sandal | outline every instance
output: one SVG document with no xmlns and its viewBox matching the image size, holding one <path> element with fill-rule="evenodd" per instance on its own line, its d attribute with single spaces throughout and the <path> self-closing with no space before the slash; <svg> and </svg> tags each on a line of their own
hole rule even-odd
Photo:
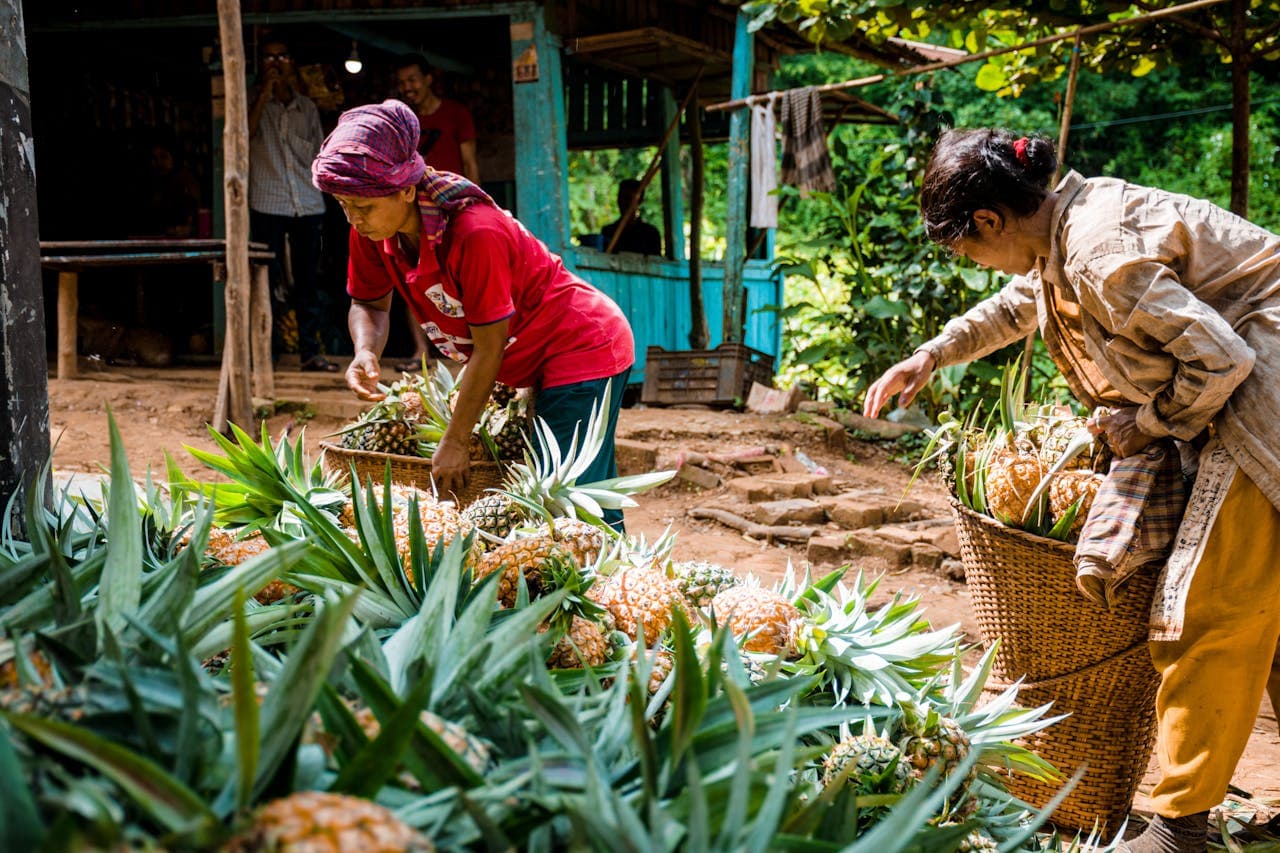
<svg viewBox="0 0 1280 853">
<path fill-rule="evenodd" d="M 329 361 L 322 355 L 316 355 L 301 364 L 300 371 L 307 372 L 321 372 L 334 373 L 339 371 L 339 366 Z"/>
</svg>

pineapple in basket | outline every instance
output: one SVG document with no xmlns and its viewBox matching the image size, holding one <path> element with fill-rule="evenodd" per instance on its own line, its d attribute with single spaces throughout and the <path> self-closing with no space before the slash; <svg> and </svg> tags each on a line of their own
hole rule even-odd
<svg viewBox="0 0 1280 853">
<path fill-rule="evenodd" d="M 463 510 L 464 515 L 491 539 L 505 539 L 514 528 L 528 521 L 544 521 L 550 518 L 580 518 L 599 524 L 604 509 L 618 509 L 636 505 L 628 496 L 653 488 L 674 476 L 674 472 L 655 472 L 619 478 L 597 483 L 580 483 L 579 479 L 599 454 L 605 438 L 607 426 L 605 412 L 594 406 L 585 426 L 568 448 L 561 448 L 549 426 L 541 419 L 535 420 L 536 451 L 532 445 L 525 449 L 523 461 L 508 466 L 504 487 L 475 501 Z"/>
<path fill-rule="evenodd" d="M 417 421 L 412 415 L 413 407 L 406 401 L 416 398 L 398 381 L 387 392 L 386 398 L 376 403 L 353 423 L 341 431 L 341 446 L 347 449 L 369 451 L 411 456 L 419 455 L 417 428 Z"/>
</svg>

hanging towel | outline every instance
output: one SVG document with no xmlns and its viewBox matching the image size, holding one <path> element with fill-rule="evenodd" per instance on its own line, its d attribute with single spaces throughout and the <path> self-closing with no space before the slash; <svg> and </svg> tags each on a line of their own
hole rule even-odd
<svg viewBox="0 0 1280 853">
<path fill-rule="evenodd" d="M 751 107 L 750 156 L 751 182 L 751 201 L 750 226 L 757 228 L 776 228 L 778 221 L 778 199 L 775 193 L 777 186 L 776 127 L 774 112 L 774 98 L 770 97 L 765 104 L 756 104 Z"/>
<path fill-rule="evenodd" d="M 813 86 L 786 91 L 781 97 L 781 116 L 785 129 L 781 176 L 782 182 L 799 187 L 803 195 L 812 190 L 829 191 L 835 189 L 835 178 L 827 147 L 820 95 Z"/>
<path fill-rule="evenodd" d="M 1180 453 L 1170 440 L 1149 446 L 1142 452 L 1115 462 L 1094 499 L 1076 549 L 1077 586 L 1087 598 L 1106 608 L 1113 606 L 1125 581 L 1141 568 L 1163 562 L 1170 550 L 1182 519 L 1186 498 Z"/>
</svg>

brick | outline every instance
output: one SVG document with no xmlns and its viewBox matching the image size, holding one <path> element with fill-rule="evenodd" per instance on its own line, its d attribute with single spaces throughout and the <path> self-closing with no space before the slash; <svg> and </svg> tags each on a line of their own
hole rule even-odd
<svg viewBox="0 0 1280 853">
<path fill-rule="evenodd" d="M 846 562 L 852 555 L 848 546 L 848 534 L 812 536 L 808 541 L 806 557 L 811 564 L 838 564 Z"/>
<path fill-rule="evenodd" d="M 749 391 L 746 407 L 751 412 L 762 414 L 781 414 L 794 412 L 803 398 L 803 394 L 799 388 L 777 389 L 753 382 Z"/>
<path fill-rule="evenodd" d="M 656 470 L 657 454 L 657 449 L 654 445 L 627 439 L 615 438 L 615 454 L 619 475 L 626 476 L 650 472 Z"/>
<path fill-rule="evenodd" d="M 897 423 L 877 418 L 867 418 L 854 412 L 846 410 L 838 410 L 835 416 L 844 427 L 873 435 L 881 439 L 893 440 L 905 435 L 922 431 L 922 427 L 914 425 Z"/>
<path fill-rule="evenodd" d="M 806 416 L 809 421 L 822 428 L 825 434 L 826 445 L 828 450 L 843 455 L 846 450 L 846 442 L 847 434 L 844 426 L 833 419 L 822 415 L 810 414 Z"/>
<path fill-rule="evenodd" d="M 814 500 L 799 498 L 787 499 L 789 500 L 763 502 L 754 505 L 752 516 L 757 523 L 773 526 L 778 525 L 823 523 L 826 519 L 826 514 L 822 506 Z"/>
<path fill-rule="evenodd" d="M 728 487 L 752 503 L 757 503 L 795 498 L 810 498 L 815 492 L 828 491 L 831 487 L 831 479 L 829 475 L 819 475 L 804 473 L 771 473 L 753 476 L 735 478 L 728 481 Z"/>
<path fill-rule="evenodd" d="M 874 530 L 875 535 L 883 539 L 893 542 L 909 546 L 921 540 L 921 535 L 920 531 L 888 525 L 879 527 Z"/>
<path fill-rule="evenodd" d="M 946 556 L 943 551 L 932 545 L 922 542 L 916 542 L 911 547 L 912 563 L 918 567 L 933 570 L 940 570 Z"/>
<path fill-rule="evenodd" d="M 865 499 L 850 499 L 837 497 L 826 506 L 826 512 L 829 519 L 844 528 L 852 530 L 877 526 L 884 523 L 884 510 L 881 501 Z"/>
<path fill-rule="evenodd" d="M 923 504 L 910 499 L 903 498 L 893 500 L 886 504 L 885 517 L 886 523 L 898 523 L 907 521 L 924 512 Z"/>
<path fill-rule="evenodd" d="M 686 483 L 699 489 L 713 489 L 721 486 L 721 478 L 713 472 L 695 465 L 685 464 L 678 469 L 677 478 Z"/>
<path fill-rule="evenodd" d="M 855 556 L 868 556 L 881 558 L 892 566 L 903 567 L 910 565 L 912 561 L 912 544 L 888 540 L 877 535 L 878 531 L 860 530 L 850 534 L 848 540 L 849 548 Z"/>
<path fill-rule="evenodd" d="M 954 524 L 949 524 L 926 528 L 921 531 L 922 537 L 920 541 L 925 542 L 938 549 L 950 558 L 959 558 L 960 554 L 958 535 Z"/>
</svg>

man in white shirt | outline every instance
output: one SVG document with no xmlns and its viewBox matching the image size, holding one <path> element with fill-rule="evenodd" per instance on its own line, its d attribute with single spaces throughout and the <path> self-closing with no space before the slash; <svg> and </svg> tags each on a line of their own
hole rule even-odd
<svg viewBox="0 0 1280 853">
<path fill-rule="evenodd" d="M 272 263 L 274 323 L 273 350 L 277 357 L 281 349 L 281 322 L 292 307 L 297 323 L 299 357 L 303 371 L 337 372 L 338 367 L 327 360 L 320 349 L 321 304 L 319 297 L 319 267 L 324 207 L 323 195 L 311 184 L 310 166 L 324 138 L 317 106 L 298 90 L 297 74 L 287 45 L 278 40 L 267 41 L 262 47 L 262 77 L 249 115 L 250 151 L 249 199 L 252 238 L 267 244 L 276 255 Z M 287 239 L 293 284 L 290 288 L 283 271 Z"/>
</svg>

